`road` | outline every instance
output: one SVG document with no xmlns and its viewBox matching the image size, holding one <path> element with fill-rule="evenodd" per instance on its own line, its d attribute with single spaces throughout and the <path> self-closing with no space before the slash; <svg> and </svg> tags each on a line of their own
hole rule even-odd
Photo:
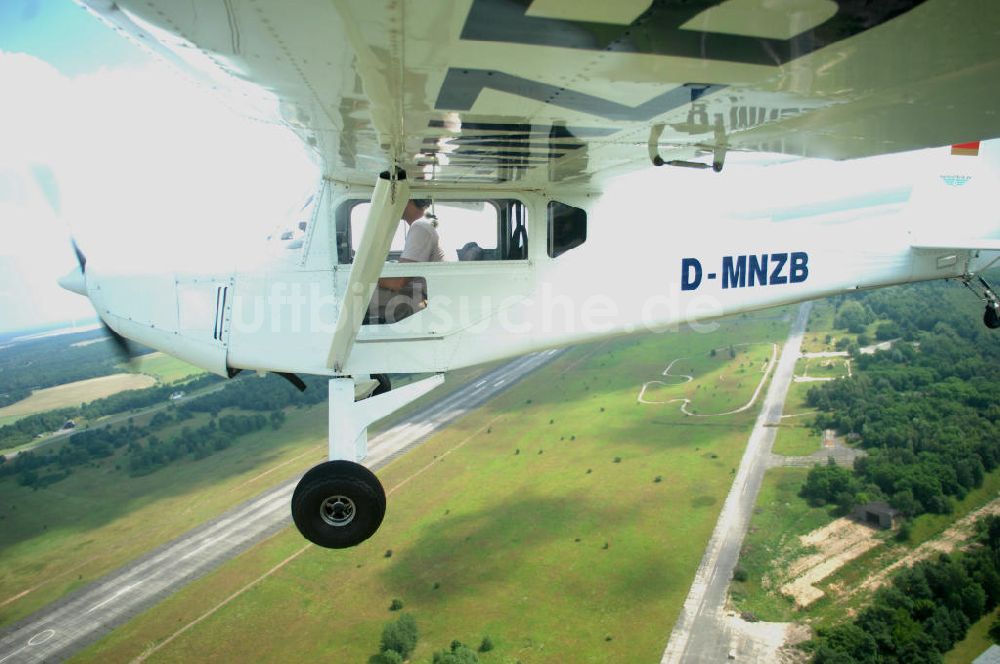
<svg viewBox="0 0 1000 664">
<path fill-rule="evenodd" d="M 661 664 L 688 664 L 725 662 L 732 649 L 739 661 L 759 661 L 754 641 L 736 635 L 724 616 L 728 588 L 770 456 L 788 389 L 792 380 L 811 306 L 808 302 L 801 305 L 783 349 L 759 415 L 755 423 L 739 468 L 682 609 L 661 660 Z"/>
<path fill-rule="evenodd" d="M 0 664 L 16 664 L 63 660 L 195 579 L 209 572 L 236 555 L 290 524 L 289 503 L 295 480 L 283 484 L 229 511 L 220 517 L 190 532 L 0 632 Z M 564 351 L 552 350 L 516 359 L 482 375 L 468 386 L 437 401 L 369 441 L 369 455 L 364 464 L 376 470 L 421 442 L 429 435 L 504 391 L 533 371 L 553 360 Z"/>
</svg>

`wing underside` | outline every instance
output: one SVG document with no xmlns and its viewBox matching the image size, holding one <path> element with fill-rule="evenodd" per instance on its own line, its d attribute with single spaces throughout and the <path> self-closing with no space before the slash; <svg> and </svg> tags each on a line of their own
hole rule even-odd
<svg viewBox="0 0 1000 664">
<path fill-rule="evenodd" d="M 987 0 L 804 0 L 776 3 L 766 0 L 622 0 L 616 3 L 549 0 L 307 0 L 291 3 L 274 0 L 117 0 L 83 0 L 86 6 L 119 29 L 202 76 L 256 116 L 289 125 L 316 151 L 328 178 L 368 184 L 393 162 L 428 180 L 486 186 L 542 187 L 555 183 L 590 185 L 612 175 L 649 164 L 651 152 L 667 161 L 706 162 L 727 151 L 770 152 L 837 159 L 849 159 L 999 136 L 1000 15 Z"/>
</svg>

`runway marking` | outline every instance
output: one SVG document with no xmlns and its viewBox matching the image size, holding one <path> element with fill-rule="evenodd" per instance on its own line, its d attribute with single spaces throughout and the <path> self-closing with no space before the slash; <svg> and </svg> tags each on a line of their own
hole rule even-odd
<svg viewBox="0 0 1000 664">
<path fill-rule="evenodd" d="M 2 659 L 0 659 L 0 664 L 4 662 L 30 647 L 43 644 L 52 638 L 56 632 L 52 629 L 47 629 L 31 637 L 25 646 L 13 652 Z"/>
<path fill-rule="evenodd" d="M 137 664 L 144 661 L 190 629 L 211 616 L 235 599 L 243 594 L 300 556 L 314 545 L 310 543 L 305 545 L 290 556 L 269 570 L 228 597 L 220 603 L 198 618 L 189 623 L 160 643 L 154 646 L 132 660 L 132 664 Z"/>
<path fill-rule="evenodd" d="M 90 608 L 86 613 L 88 614 L 101 608 L 129 591 L 142 584 L 141 580 L 120 590 L 107 599 Z"/>
<path fill-rule="evenodd" d="M 440 456 L 397 484 L 387 492 L 387 497 L 390 496 L 397 490 L 432 467 L 442 459 L 465 445 L 472 440 L 504 415 L 498 415 L 485 424 L 473 433 L 468 436 L 459 443 L 445 452 Z"/>
</svg>

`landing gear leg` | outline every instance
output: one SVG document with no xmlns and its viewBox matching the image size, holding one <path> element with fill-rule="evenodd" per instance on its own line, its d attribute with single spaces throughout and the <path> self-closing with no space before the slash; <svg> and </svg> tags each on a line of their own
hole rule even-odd
<svg viewBox="0 0 1000 664">
<path fill-rule="evenodd" d="M 982 294 L 977 291 L 977 287 L 973 285 L 971 274 L 963 278 L 963 283 L 979 297 L 985 304 L 985 309 L 983 321 L 986 326 L 991 329 L 995 329 L 1000 328 L 1000 298 L 996 293 L 995 289 L 981 276 L 976 277 L 982 290 Z"/>
<path fill-rule="evenodd" d="M 352 377 L 333 378 L 329 383 L 329 461 L 312 468 L 300 480 L 293 494 L 291 505 L 293 520 L 303 537 L 320 546 L 328 548 L 347 548 L 361 543 L 373 535 L 381 525 L 386 509 L 386 494 L 378 478 L 367 468 L 359 463 L 367 457 L 367 427 L 373 422 L 386 416 L 443 383 L 442 373 L 405 386 L 385 392 L 376 391 L 368 398 L 355 402 L 355 383 Z"/>
</svg>

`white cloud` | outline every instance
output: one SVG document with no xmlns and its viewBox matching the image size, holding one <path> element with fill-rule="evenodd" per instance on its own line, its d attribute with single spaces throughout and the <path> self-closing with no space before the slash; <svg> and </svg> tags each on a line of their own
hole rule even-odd
<svg viewBox="0 0 1000 664">
<path fill-rule="evenodd" d="M 204 89 L 158 61 L 148 66 L 106 69 L 70 79 L 34 56 L 0 52 L 0 77 L 5 99 L 0 111 L 0 257 L 16 258 L 18 282 L 40 288 L 46 299 L 58 299 L 54 280 L 73 265 L 66 228 L 68 224 L 91 260 L 169 269 L 205 266 L 221 271 L 232 267 L 233 259 L 262 241 L 263 236 L 315 184 L 318 172 L 295 137 L 283 127 L 263 124 L 238 115 Z M 34 173 L 39 167 L 50 169 L 58 188 L 59 211 L 52 211 Z M 12 327 L 10 315 L 4 315 L 0 328 Z M 0 291 L 10 292 L 9 283 L 0 283 Z M 59 315 L 45 307 L 45 318 Z"/>
</svg>

